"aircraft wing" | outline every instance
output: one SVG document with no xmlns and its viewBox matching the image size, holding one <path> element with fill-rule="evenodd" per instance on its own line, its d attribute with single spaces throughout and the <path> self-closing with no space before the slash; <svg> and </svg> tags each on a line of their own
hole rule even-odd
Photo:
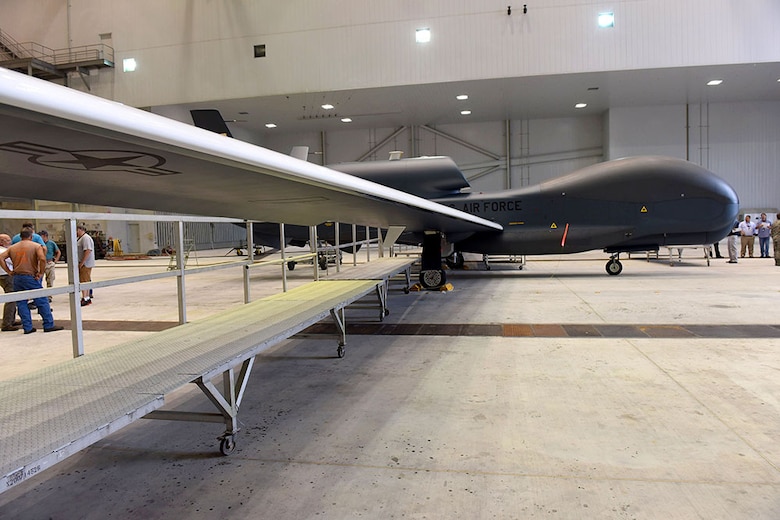
<svg viewBox="0 0 780 520">
<path fill-rule="evenodd" d="M 208 215 L 305 225 L 334 221 L 381 227 L 404 226 L 410 231 L 472 232 L 503 229 L 499 224 L 399 191 L 150 113 L 0 68 L 0 184 L 3 196 L 64 201 L 189 214 Z"/>
</svg>

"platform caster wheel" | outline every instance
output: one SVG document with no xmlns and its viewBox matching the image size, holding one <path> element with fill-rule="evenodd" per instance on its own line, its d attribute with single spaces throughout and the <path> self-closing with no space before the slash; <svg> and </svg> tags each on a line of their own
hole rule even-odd
<svg viewBox="0 0 780 520">
<path fill-rule="evenodd" d="M 345 355 L 345 350 L 344 346 L 339 345 L 337 349 L 337 354 L 338 358 L 343 358 Z"/>
<path fill-rule="evenodd" d="M 233 435 L 229 435 L 222 438 L 220 442 L 220 452 L 226 456 L 231 454 L 235 450 L 236 444 L 235 439 Z"/>
<path fill-rule="evenodd" d="M 623 267 L 621 262 L 617 259 L 613 259 L 608 261 L 606 265 L 606 270 L 609 275 L 619 275 L 622 271 Z"/>
<path fill-rule="evenodd" d="M 409 294 L 410 293 L 410 289 L 407 285 L 406 287 L 404 287 L 403 291 L 405 294 Z"/>
</svg>

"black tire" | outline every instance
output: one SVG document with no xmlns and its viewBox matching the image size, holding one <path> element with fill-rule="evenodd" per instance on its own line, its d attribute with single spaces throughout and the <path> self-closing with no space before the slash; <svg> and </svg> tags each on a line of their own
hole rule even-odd
<svg viewBox="0 0 780 520">
<path fill-rule="evenodd" d="M 606 267 L 606 272 L 610 275 L 616 276 L 620 274 L 623 268 L 622 264 L 618 259 L 612 259 L 607 262 Z"/>
<path fill-rule="evenodd" d="M 220 444 L 220 452 L 226 456 L 231 454 L 235 450 L 236 444 L 235 440 L 233 435 L 229 435 L 221 439 Z"/>
<path fill-rule="evenodd" d="M 436 289 L 442 287 L 446 282 L 446 274 L 442 269 L 437 270 L 429 270 L 421 271 L 419 277 L 420 284 L 426 289 Z"/>
</svg>

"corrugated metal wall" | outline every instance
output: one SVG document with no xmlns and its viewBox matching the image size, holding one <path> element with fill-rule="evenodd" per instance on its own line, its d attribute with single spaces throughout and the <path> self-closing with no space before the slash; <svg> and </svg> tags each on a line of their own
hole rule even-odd
<svg viewBox="0 0 780 520">
<path fill-rule="evenodd" d="M 780 208 L 780 101 L 760 103 L 735 103 L 713 104 L 709 106 L 708 129 L 709 167 L 731 182 L 740 196 L 740 201 L 743 208 Z"/>
<path fill-rule="evenodd" d="M 184 222 L 184 238 L 194 240 L 195 248 L 199 250 L 231 247 L 236 247 L 246 243 L 246 229 L 239 225 L 227 223 L 212 223 Z M 161 248 L 170 245 L 175 250 L 178 238 L 178 224 L 170 222 L 158 222 L 156 226 L 157 232 L 157 242 Z"/>
</svg>

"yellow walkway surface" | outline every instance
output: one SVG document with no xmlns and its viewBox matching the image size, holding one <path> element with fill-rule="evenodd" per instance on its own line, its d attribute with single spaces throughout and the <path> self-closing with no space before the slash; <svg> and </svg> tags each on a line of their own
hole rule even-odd
<svg viewBox="0 0 780 520">
<path fill-rule="evenodd" d="M 344 280 L 340 281 L 318 281 L 209 317 L 87 355 L 0 383 L 0 454 L 1 492 L 162 406 L 165 395 L 201 377 L 205 380 L 237 365 L 375 290 L 379 282 L 372 280 Z"/>
</svg>

